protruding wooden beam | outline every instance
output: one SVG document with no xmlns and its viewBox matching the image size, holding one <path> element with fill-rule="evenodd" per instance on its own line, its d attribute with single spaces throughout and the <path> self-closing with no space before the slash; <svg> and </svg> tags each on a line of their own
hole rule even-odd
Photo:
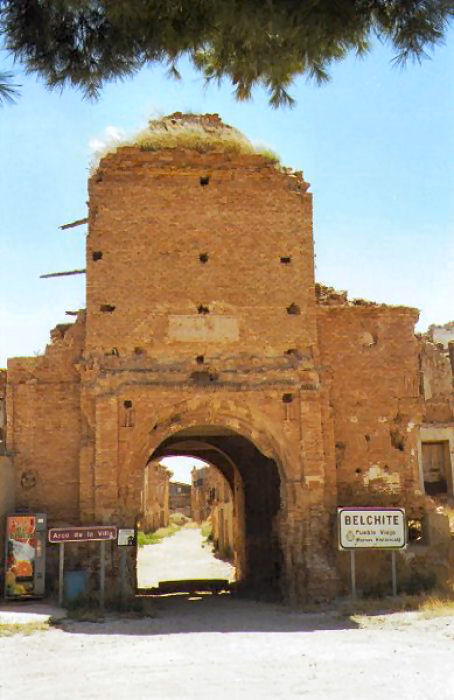
<svg viewBox="0 0 454 700">
<path fill-rule="evenodd" d="M 63 230 L 79 226 L 88 223 L 88 217 L 86 217 L 64 225 L 62 225 L 59 227 L 62 231 Z"/>
<path fill-rule="evenodd" d="M 60 272 L 50 273 L 45 274 L 41 275 L 40 276 L 41 279 L 57 277 L 68 276 L 73 275 L 84 274 L 86 273 L 86 269 L 76 269 L 76 270 Z"/>
</svg>

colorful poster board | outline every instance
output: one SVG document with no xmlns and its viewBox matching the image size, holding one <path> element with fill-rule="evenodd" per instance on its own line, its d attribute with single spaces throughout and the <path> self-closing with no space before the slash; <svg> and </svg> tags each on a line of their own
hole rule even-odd
<svg viewBox="0 0 454 700">
<path fill-rule="evenodd" d="M 32 515 L 15 515 L 7 517 L 6 526 L 6 548 L 5 595 L 9 597 L 19 597 L 34 595 L 34 578 L 35 562 L 39 545 L 36 535 L 36 517 Z"/>
</svg>

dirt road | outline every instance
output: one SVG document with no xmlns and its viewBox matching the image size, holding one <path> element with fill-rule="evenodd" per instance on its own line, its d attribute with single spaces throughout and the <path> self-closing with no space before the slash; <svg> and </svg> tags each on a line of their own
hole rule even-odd
<svg viewBox="0 0 454 700">
<path fill-rule="evenodd" d="M 98 623 L 64 621 L 61 627 L 25 636 L 0 637 L 0 700 L 23 698 L 30 700 L 87 700 L 105 698 L 112 700 L 178 699 L 185 700 L 228 700 L 307 697 L 312 700 L 451 700 L 454 696 L 454 617 L 427 619 L 416 612 L 356 619 L 343 617 L 333 609 L 324 613 L 306 614 L 278 605 L 239 600 L 227 595 L 205 596 L 177 596 L 145 600 L 149 617 L 134 619 L 111 616 Z M 185 529 L 160 543 L 141 549 L 139 570 L 143 586 L 165 579 L 214 577 L 231 578 L 234 568 L 213 557 L 209 548 L 203 547 L 199 530 Z"/>
<path fill-rule="evenodd" d="M 0 700 L 23 698 L 31 700 L 83 699 L 136 700 L 172 698 L 202 700 L 306 697 L 315 700 L 452 700 L 454 685 L 454 618 L 422 619 L 418 612 L 371 618 L 365 628 L 334 613 L 316 614 L 297 613 L 280 606 L 232 599 L 228 595 L 191 600 L 184 598 L 166 598 L 151 602 L 152 617 L 138 620 L 112 619 L 103 623 L 64 623 L 66 627 L 28 636 L 0 637 Z"/>
<path fill-rule="evenodd" d="M 160 543 L 142 547 L 138 551 L 138 582 L 139 588 L 144 588 L 156 586 L 160 580 L 169 580 L 207 578 L 216 578 L 234 580 L 234 567 L 228 563 L 214 557 L 211 546 L 205 544 L 199 528 L 183 528 L 172 536 L 164 538 Z"/>
</svg>

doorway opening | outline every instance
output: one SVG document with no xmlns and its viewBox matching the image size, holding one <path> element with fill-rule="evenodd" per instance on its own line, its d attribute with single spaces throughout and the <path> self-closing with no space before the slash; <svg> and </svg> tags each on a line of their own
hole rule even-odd
<svg viewBox="0 0 454 700">
<path fill-rule="evenodd" d="M 439 441 L 422 442 L 422 452 L 424 485 L 424 489 L 427 494 L 434 496 L 452 495 L 453 491 L 451 462 L 450 457 L 449 444 L 448 440 Z"/>
<path fill-rule="evenodd" d="M 137 567 L 138 593 L 151 589 L 154 593 L 166 592 L 166 581 L 183 591 L 185 583 L 202 578 L 200 565 L 208 571 L 207 579 L 228 581 L 228 588 L 255 598 L 274 600 L 280 598 L 283 570 L 280 529 L 281 501 L 281 478 L 276 462 L 263 454 L 249 439 L 230 429 L 211 425 L 203 425 L 184 429 L 162 442 L 160 446 L 149 455 L 144 472 Z M 145 572 L 145 557 L 140 544 L 154 534 L 160 546 L 167 539 L 166 546 L 147 551 L 154 572 Z M 181 470 L 171 470 L 183 457 L 192 461 L 191 478 L 181 479 Z M 185 550 L 185 542 L 193 541 L 198 536 L 199 550 L 209 551 L 213 561 L 201 563 L 203 553 L 188 545 Z M 159 560 L 161 556 L 162 562 L 163 579 L 159 574 Z M 149 586 L 152 574 L 153 580 L 154 586 Z M 176 582 L 182 576 L 180 587 Z M 186 575 L 193 570 L 193 576 Z"/>
</svg>

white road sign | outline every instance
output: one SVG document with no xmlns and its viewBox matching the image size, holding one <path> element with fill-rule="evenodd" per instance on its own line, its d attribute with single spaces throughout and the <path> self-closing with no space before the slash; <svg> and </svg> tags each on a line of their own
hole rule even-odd
<svg viewBox="0 0 454 700">
<path fill-rule="evenodd" d="M 135 544 L 135 532 L 134 528 L 120 528 L 118 531 L 118 541 L 117 539 L 118 546 L 131 546 Z"/>
<path fill-rule="evenodd" d="M 377 508 L 338 508 L 338 520 L 339 546 L 340 550 L 361 549 L 400 549 L 406 546 L 406 522 L 404 509 L 398 508 L 381 509 Z"/>
</svg>

